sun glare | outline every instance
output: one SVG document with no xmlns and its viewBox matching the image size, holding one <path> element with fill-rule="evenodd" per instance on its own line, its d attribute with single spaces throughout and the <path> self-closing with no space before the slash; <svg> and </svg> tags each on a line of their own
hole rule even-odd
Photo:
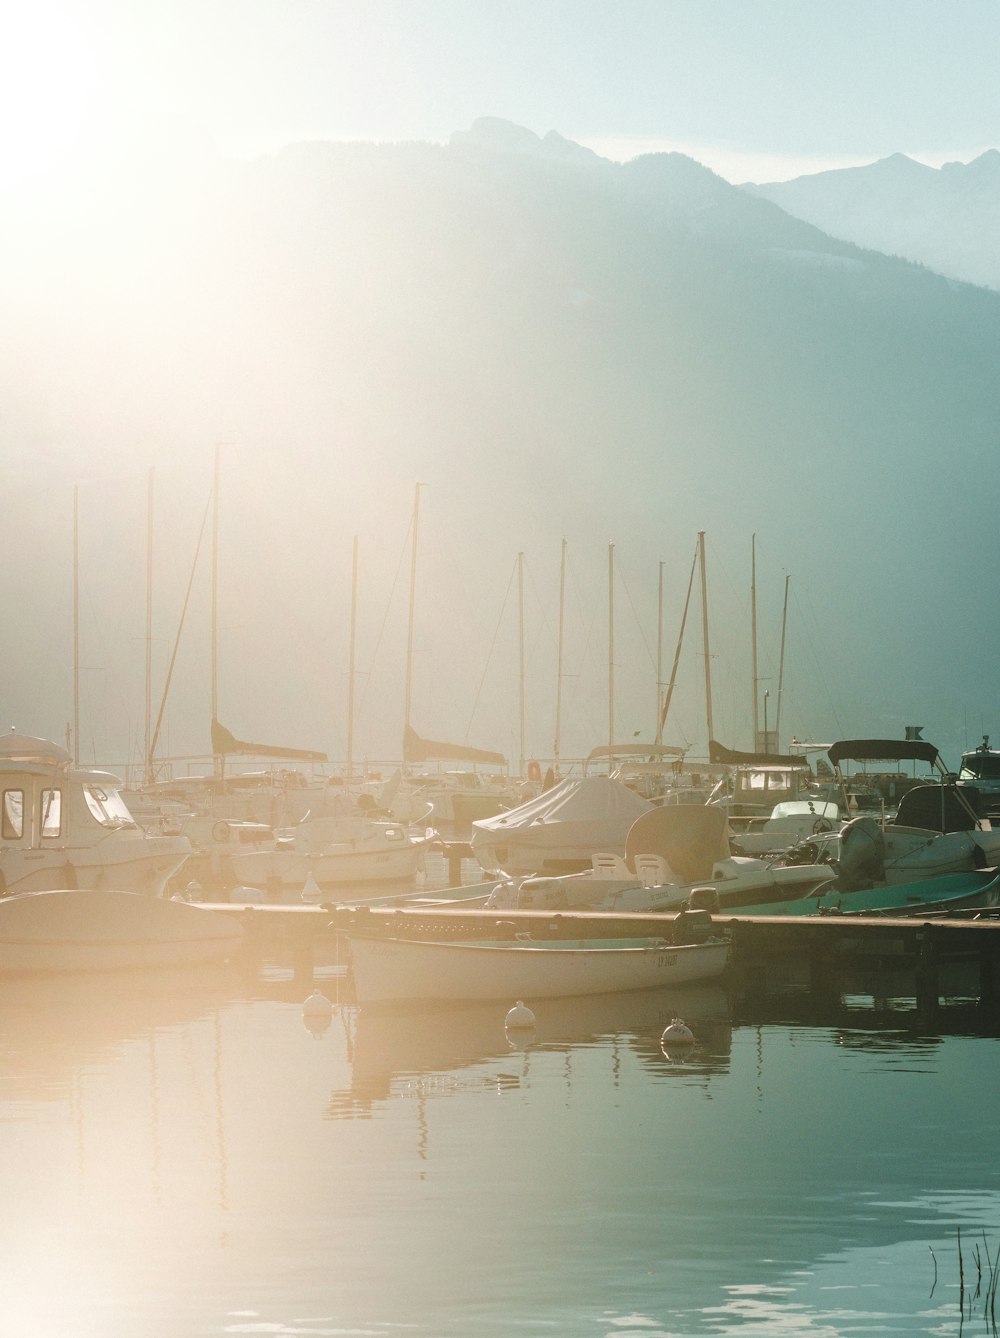
<svg viewBox="0 0 1000 1338">
<path fill-rule="evenodd" d="M 95 72 L 92 58 L 85 39 L 63 10 L 45 3 L 19 6 L 8 12 L 0 52 L 0 187 L 9 187 L 50 172 L 64 161 L 75 144 L 95 89 Z"/>
</svg>

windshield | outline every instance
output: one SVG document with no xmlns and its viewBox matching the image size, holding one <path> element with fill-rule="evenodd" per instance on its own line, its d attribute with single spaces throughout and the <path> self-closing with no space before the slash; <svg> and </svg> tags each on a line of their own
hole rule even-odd
<svg viewBox="0 0 1000 1338">
<path fill-rule="evenodd" d="M 988 754 L 967 754 L 963 759 L 960 774 L 960 779 L 965 780 L 985 779 L 990 780 L 1000 780 L 1000 756 Z"/>
<path fill-rule="evenodd" d="M 89 810 L 94 817 L 102 826 L 113 828 L 136 825 L 124 801 L 118 792 L 93 785 L 83 785 L 84 793 Z"/>
</svg>

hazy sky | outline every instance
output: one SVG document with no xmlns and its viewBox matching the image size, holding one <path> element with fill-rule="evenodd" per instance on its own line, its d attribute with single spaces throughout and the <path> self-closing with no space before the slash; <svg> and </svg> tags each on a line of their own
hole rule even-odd
<svg viewBox="0 0 1000 1338">
<path fill-rule="evenodd" d="M 627 158 L 651 148 L 680 149 L 734 181 L 776 179 L 904 152 L 927 162 L 967 159 L 1000 141 L 997 69 L 1000 56 L 1000 5 L 994 0 L 554 0 L 143 0 L 34 0 L 7 12 L 0 58 L 0 146 L 6 183 L 84 141 L 92 145 L 108 134 L 141 137 L 179 131 L 212 139 L 225 151 L 251 154 L 297 138 L 444 139 L 482 114 L 503 117 L 543 134 L 551 128 L 610 157 Z"/>
</svg>

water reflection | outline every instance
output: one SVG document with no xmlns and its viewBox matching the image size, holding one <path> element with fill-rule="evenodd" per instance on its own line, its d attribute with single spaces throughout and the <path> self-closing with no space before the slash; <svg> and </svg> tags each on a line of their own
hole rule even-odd
<svg viewBox="0 0 1000 1338">
<path fill-rule="evenodd" d="M 573 1053 L 581 1049 L 613 1042 L 630 1050 L 645 1068 L 667 1073 L 681 1066 L 686 1072 L 706 1075 L 725 1071 L 731 1042 L 728 997 L 720 987 L 691 987 L 546 1001 L 535 1005 L 535 1027 L 521 1031 L 505 1028 L 506 1004 L 487 1003 L 387 1010 L 344 1009 L 350 1020 L 351 1086 L 332 1094 L 327 1113 L 333 1117 L 369 1111 L 374 1103 L 387 1100 L 405 1082 L 428 1076 L 448 1072 L 452 1076 L 438 1087 L 439 1091 L 457 1090 L 461 1084 L 454 1071 L 504 1057 L 515 1051 L 528 1055 L 534 1051 Z M 665 1055 L 659 1041 L 664 1029 L 680 1012 L 696 1034 L 696 1044 L 686 1051 Z"/>
</svg>

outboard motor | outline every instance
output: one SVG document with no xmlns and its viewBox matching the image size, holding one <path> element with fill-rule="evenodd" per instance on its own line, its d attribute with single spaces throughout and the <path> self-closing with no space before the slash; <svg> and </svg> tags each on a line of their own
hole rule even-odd
<svg viewBox="0 0 1000 1338">
<path fill-rule="evenodd" d="M 870 887 L 876 882 L 884 880 L 885 872 L 885 845 L 884 834 L 878 820 L 869 816 L 862 816 L 847 822 L 841 830 L 838 886 L 841 891 L 857 891 Z"/>
</svg>

